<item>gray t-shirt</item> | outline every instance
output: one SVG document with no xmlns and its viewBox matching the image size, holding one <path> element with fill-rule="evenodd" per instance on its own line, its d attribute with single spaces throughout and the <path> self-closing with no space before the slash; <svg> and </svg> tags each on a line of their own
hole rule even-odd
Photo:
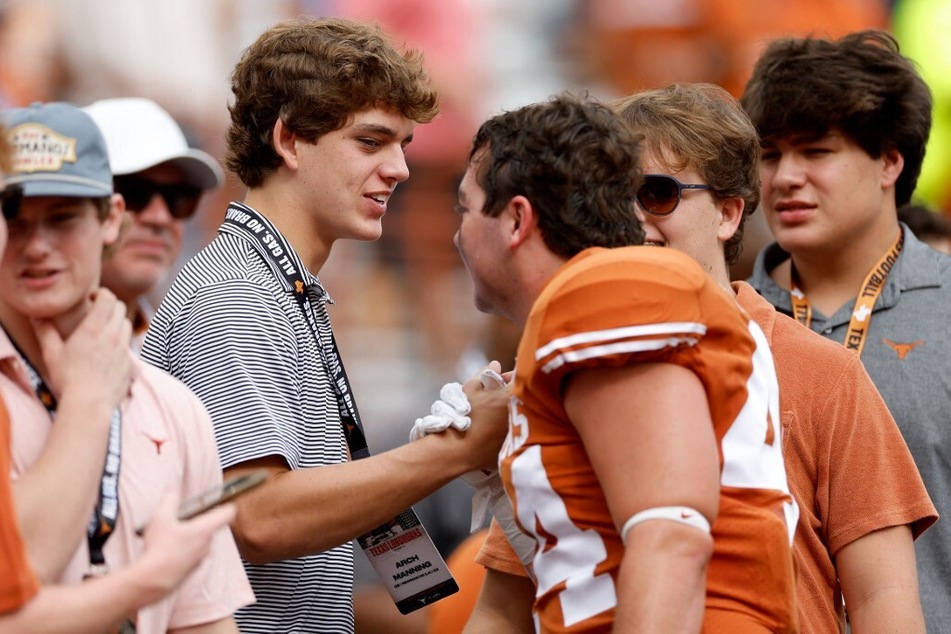
<svg viewBox="0 0 951 634">
<path fill-rule="evenodd" d="M 951 628 L 951 257 L 936 251 L 919 241 L 905 225 L 903 249 L 887 278 L 873 310 L 861 359 L 895 419 L 914 458 L 930 496 L 942 518 L 916 541 L 920 593 L 929 631 L 940 632 Z M 792 316 L 790 293 L 771 280 L 768 273 L 790 256 L 775 243 L 765 248 L 757 257 L 749 283 L 781 312 Z M 811 329 L 841 344 L 845 339 L 854 306 L 854 299 L 828 317 L 813 309 Z M 877 492 L 870 490 L 866 494 L 873 497 Z"/>
</svg>

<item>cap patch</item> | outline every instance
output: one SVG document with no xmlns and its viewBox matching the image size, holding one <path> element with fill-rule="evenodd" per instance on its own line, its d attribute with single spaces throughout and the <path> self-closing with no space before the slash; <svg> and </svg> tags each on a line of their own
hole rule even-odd
<svg viewBox="0 0 951 634">
<path fill-rule="evenodd" d="M 41 171 L 57 172 L 61 170 L 65 162 L 75 163 L 77 159 L 76 148 L 77 142 L 76 138 L 66 137 L 45 126 L 34 123 L 27 123 L 15 127 L 9 132 L 8 137 L 13 148 L 13 171 L 19 173 L 31 173 Z"/>
</svg>

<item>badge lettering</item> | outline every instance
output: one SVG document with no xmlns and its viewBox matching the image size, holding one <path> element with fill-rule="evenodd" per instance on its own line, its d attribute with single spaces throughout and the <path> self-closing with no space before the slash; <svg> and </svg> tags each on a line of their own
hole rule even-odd
<svg viewBox="0 0 951 634">
<path fill-rule="evenodd" d="M 427 561 L 408 569 L 406 569 L 392 575 L 394 582 L 404 578 L 405 578 L 432 567 L 432 562 Z"/>
<path fill-rule="evenodd" d="M 397 568 L 401 568 L 419 560 L 419 555 L 413 555 L 413 556 L 397 561 L 395 567 Z"/>
</svg>

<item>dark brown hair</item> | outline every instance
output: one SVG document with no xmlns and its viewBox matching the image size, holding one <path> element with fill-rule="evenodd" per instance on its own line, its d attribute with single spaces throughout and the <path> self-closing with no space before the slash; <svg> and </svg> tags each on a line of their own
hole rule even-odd
<svg viewBox="0 0 951 634">
<path fill-rule="evenodd" d="M 484 123 L 475 136 L 469 160 L 477 165 L 476 178 L 486 197 L 483 214 L 498 216 L 512 196 L 523 195 L 534 205 L 544 242 L 551 251 L 567 259 L 589 246 L 612 247 L 642 244 L 645 235 L 634 211 L 634 194 L 641 181 L 639 162 L 640 146 L 633 134 L 611 110 L 587 97 L 561 94 L 544 103 L 534 104 L 495 116 Z"/>
<path fill-rule="evenodd" d="M 792 135 L 821 136 L 830 131 L 839 131 L 859 145 L 866 153 L 876 159 L 889 150 L 896 150 L 904 157 L 904 167 L 895 186 L 896 206 L 909 202 L 918 180 L 932 121 L 932 95 L 911 60 L 901 55 L 896 40 L 885 31 L 868 30 L 847 35 L 836 41 L 812 38 L 779 39 L 771 43 L 756 64 L 741 101 L 764 142 Z"/>
<path fill-rule="evenodd" d="M 933 211 L 926 206 L 921 204 L 910 203 L 898 208 L 898 217 L 900 221 L 905 223 L 914 234 L 922 240 L 938 238 L 951 238 L 951 218 L 939 211 Z"/>
</svg>

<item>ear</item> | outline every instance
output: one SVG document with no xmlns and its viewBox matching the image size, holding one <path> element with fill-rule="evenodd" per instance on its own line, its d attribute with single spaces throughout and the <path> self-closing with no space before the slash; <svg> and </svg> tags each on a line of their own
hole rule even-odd
<svg viewBox="0 0 951 634">
<path fill-rule="evenodd" d="M 508 241 L 511 248 L 517 247 L 526 241 L 536 230 L 537 217 L 531 202 L 525 196 L 519 195 L 513 197 L 502 212 L 506 220 L 502 225 L 508 233 Z"/>
<path fill-rule="evenodd" d="M 730 197 L 723 200 L 720 205 L 717 232 L 717 236 L 720 243 L 724 243 L 734 236 L 742 220 L 745 207 L 745 200 L 739 197 Z"/>
<path fill-rule="evenodd" d="M 904 167 L 904 156 L 896 149 L 891 149 L 883 153 L 882 158 L 883 162 L 882 183 L 883 188 L 890 188 L 894 187 Z"/>
<path fill-rule="evenodd" d="M 103 232 L 104 246 L 108 246 L 117 242 L 120 237 L 126 210 L 125 200 L 121 194 L 113 194 L 110 198 L 110 206 L 107 214 L 103 221 Z"/>
<path fill-rule="evenodd" d="M 276 153 L 282 158 L 284 163 L 289 169 L 294 170 L 298 169 L 298 156 L 296 143 L 299 137 L 287 127 L 279 116 L 272 130 L 272 146 Z"/>
</svg>

